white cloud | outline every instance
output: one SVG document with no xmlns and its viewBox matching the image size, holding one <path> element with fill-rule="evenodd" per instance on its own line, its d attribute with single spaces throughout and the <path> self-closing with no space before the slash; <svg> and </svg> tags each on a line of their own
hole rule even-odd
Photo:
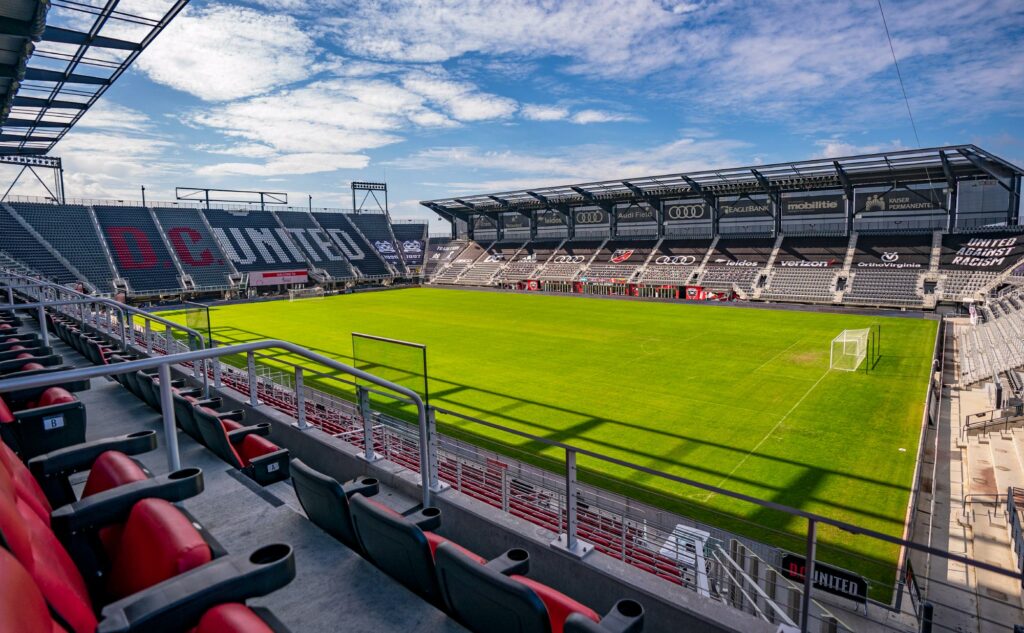
<svg viewBox="0 0 1024 633">
<path fill-rule="evenodd" d="M 847 142 L 839 138 L 817 140 L 814 144 L 821 149 L 814 158 L 831 158 L 898 150 L 907 149 L 898 139 L 885 143 L 867 144 L 855 144 Z"/>
<path fill-rule="evenodd" d="M 307 78 L 315 71 L 315 43 L 295 18 L 279 14 L 269 14 L 242 7 L 213 5 L 203 9 L 188 9 L 178 16 L 140 57 L 137 64 L 154 81 L 191 94 L 208 101 L 221 101 L 254 95 Z"/>
<path fill-rule="evenodd" d="M 270 177 L 286 175 L 299 175 L 328 172 L 340 169 L 361 169 L 368 165 L 369 157 L 365 155 L 330 153 L 296 153 L 273 158 L 263 163 L 223 163 L 201 167 L 196 170 L 197 175 L 207 177 L 240 176 L 249 176 Z"/>
<path fill-rule="evenodd" d="M 524 104 L 521 110 L 522 116 L 527 119 L 537 121 L 553 121 L 566 119 L 569 115 L 569 109 L 561 106 L 544 105 L 534 104 Z"/>
<path fill-rule="evenodd" d="M 587 124 L 612 122 L 633 121 L 639 120 L 636 117 L 620 113 L 591 109 L 585 109 L 574 114 L 570 120 L 574 123 L 583 125 Z"/>
<path fill-rule="evenodd" d="M 101 99 L 88 110 L 76 124 L 75 129 L 98 129 L 142 132 L 152 128 L 152 122 L 146 114 L 104 99 Z"/>
<path fill-rule="evenodd" d="M 466 82 L 454 81 L 436 73 L 421 73 L 408 74 L 402 81 L 403 87 L 410 91 L 423 97 L 447 111 L 455 119 L 461 121 L 476 121 L 503 118 L 514 114 L 518 107 L 515 100 L 480 91 L 472 84 Z"/>
<path fill-rule="evenodd" d="M 428 149 L 388 164 L 403 169 L 447 173 L 454 169 L 472 170 L 473 175 L 480 174 L 479 179 L 425 183 L 451 194 L 496 191 L 577 182 L 634 177 L 735 165 L 743 162 L 742 155 L 750 146 L 745 142 L 723 138 L 697 138 L 683 137 L 657 147 L 627 150 L 601 145 L 585 145 L 556 148 L 546 153 L 533 153 L 514 151 L 489 151 L 474 147 L 447 147 Z"/>
</svg>

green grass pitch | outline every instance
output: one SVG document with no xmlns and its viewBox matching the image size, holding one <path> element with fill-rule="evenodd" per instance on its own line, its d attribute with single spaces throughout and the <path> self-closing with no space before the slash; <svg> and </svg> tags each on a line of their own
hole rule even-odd
<svg viewBox="0 0 1024 633">
<path fill-rule="evenodd" d="M 427 344 L 432 404 L 696 480 L 843 520 L 896 536 L 902 536 L 937 325 L 933 320 L 774 310 L 433 289 L 408 289 L 293 302 L 252 303 L 211 308 L 213 336 L 224 343 L 280 337 L 350 363 L 352 331 Z M 579 458 L 581 477 L 611 489 L 799 553 L 807 523 L 748 504 L 590 459 Z M 820 556 L 884 584 L 891 583 L 898 549 L 880 542 L 826 528 L 820 529 Z M 881 354 L 872 372 L 829 371 L 829 342 L 844 329 L 866 327 L 881 323 Z M 448 424 L 441 417 L 443 430 L 474 439 L 515 456 L 560 469 L 563 452 L 482 427 Z"/>
</svg>

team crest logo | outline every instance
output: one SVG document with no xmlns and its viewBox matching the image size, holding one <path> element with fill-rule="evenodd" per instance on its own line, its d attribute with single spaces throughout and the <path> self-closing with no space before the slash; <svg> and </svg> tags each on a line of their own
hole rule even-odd
<svg viewBox="0 0 1024 633">
<path fill-rule="evenodd" d="M 394 245 L 387 241 L 375 241 L 374 246 L 378 252 L 383 253 L 395 253 Z"/>
<path fill-rule="evenodd" d="M 894 262 L 898 261 L 899 257 L 898 252 L 883 252 L 881 256 L 881 260 L 885 262 Z"/>
<path fill-rule="evenodd" d="M 420 242 L 413 240 L 403 241 L 402 247 L 404 252 L 409 253 L 417 253 L 421 252 L 421 246 Z"/>
<path fill-rule="evenodd" d="M 635 251 L 632 249 L 625 250 L 621 249 L 615 251 L 612 255 L 610 260 L 612 264 L 613 263 L 618 264 L 626 261 L 631 258 Z"/>
</svg>

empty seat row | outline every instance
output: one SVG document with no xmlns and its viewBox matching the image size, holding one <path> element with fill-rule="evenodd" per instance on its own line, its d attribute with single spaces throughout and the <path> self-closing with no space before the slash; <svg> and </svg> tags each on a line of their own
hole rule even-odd
<svg viewBox="0 0 1024 633">
<path fill-rule="evenodd" d="M 295 492 L 308 518 L 326 532 L 361 555 L 421 597 L 447 612 L 472 631 L 491 633 L 638 632 L 642 630 L 643 608 L 632 600 L 620 600 L 603 619 L 597 612 L 567 595 L 526 576 L 529 572 L 529 553 L 522 549 L 511 549 L 495 559 L 488 560 L 438 533 L 442 523 L 440 509 L 429 507 L 402 514 L 373 499 L 380 489 L 376 479 L 362 477 L 343 484 L 295 459 L 292 470 Z"/>
</svg>

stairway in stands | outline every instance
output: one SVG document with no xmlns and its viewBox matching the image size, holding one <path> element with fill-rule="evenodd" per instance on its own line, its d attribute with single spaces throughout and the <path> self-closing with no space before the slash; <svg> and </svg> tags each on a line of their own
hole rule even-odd
<svg viewBox="0 0 1024 633">
<path fill-rule="evenodd" d="M 973 414 L 991 408 L 990 391 L 985 385 L 969 389 L 950 389 L 949 404 L 950 441 L 949 543 L 937 543 L 956 551 L 955 544 L 959 543 L 964 555 L 1012 570 L 1016 567 L 1012 545 L 1005 496 L 1008 486 L 1024 487 L 1024 427 L 1004 429 L 998 428 L 964 437 L 960 434 L 964 420 Z M 998 624 L 1013 622 L 1024 605 L 1021 585 L 1009 578 L 979 569 L 968 570 L 950 564 L 946 580 L 950 585 L 968 586 L 974 594 L 975 613 L 942 613 L 949 630 L 986 632 L 1007 630 Z M 942 591 L 946 588 L 933 586 L 930 591 Z"/>
</svg>

